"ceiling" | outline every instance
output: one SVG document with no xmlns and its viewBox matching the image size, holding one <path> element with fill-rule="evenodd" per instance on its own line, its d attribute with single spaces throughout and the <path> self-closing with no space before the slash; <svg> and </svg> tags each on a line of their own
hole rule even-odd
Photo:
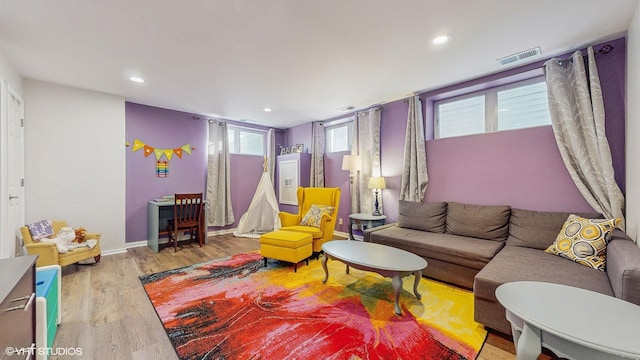
<svg viewBox="0 0 640 360">
<path fill-rule="evenodd" d="M 543 54 L 527 60 L 536 61 L 589 45 L 623 36 L 627 30 L 638 0 L 547 0 L 525 1 L 501 0 L 348 0 L 202 0 L 180 1 L 158 0 L 1 0 L 0 5 L 0 51 L 23 77 L 119 95 L 133 102 L 233 120 L 246 120 L 262 125 L 285 128 L 316 120 L 324 120 L 341 115 L 339 108 L 353 106 L 357 109 L 403 98 L 413 92 L 437 88 L 506 69 L 498 65 L 496 59 L 539 46 Z M 443 33 L 451 34 L 451 41 L 443 45 L 432 45 L 432 38 Z M 144 78 L 143 84 L 127 80 L 134 75 Z"/>
</svg>

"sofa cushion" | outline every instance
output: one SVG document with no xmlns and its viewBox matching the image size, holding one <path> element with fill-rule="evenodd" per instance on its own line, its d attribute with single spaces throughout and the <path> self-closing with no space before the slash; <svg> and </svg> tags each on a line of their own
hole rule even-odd
<svg viewBox="0 0 640 360">
<path fill-rule="evenodd" d="M 612 232 L 622 220 L 618 218 L 614 219 L 588 219 L 572 214 L 566 221 L 553 244 L 548 247 L 545 252 L 553 254 L 585 266 L 602 271 L 605 271 L 605 253 L 606 247 Z"/>
<path fill-rule="evenodd" d="M 509 228 L 509 235 L 507 241 L 508 245 L 527 247 L 544 250 L 553 243 L 565 222 L 571 213 L 561 212 L 548 212 L 527 210 L 512 208 L 511 212 Z M 600 214 L 594 213 L 578 213 L 580 216 L 588 218 L 601 218 Z"/>
<path fill-rule="evenodd" d="M 399 209 L 398 226 L 404 228 L 419 230 L 438 233 L 445 233 L 445 221 L 446 217 L 447 203 L 443 202 L 424 203 L 420 202 L 411 202 L 400 200 L 399 203 Z"/>
<path fill-rule="evenodd" d="M 51 220 L 43 220 L 38 222 L 29 224 L 26 225 L 29 230 L 31 236 L 33 240 L 38 240 L 49 237 L 49 236 L 54 235 L 54 231 Z"/>
<path fill-rule="evenodd" d="M 508 235 L 510 211 L 510 206 L 492 205 L 472 205 L 453 202 L 447 203 L 446 228 L 446 233 L 483 239 L 498 241 L 505 241 Z"/>
<path fill-rule="evenodd" d="M 482 269 L 503 246 L 504 243 L 468 237 L 464 237 L 448 234 L 434 233 L 411 229 L 402 228 L 397 226 L 391 226 L 386 228 L 376 231 L 370 233 L 370 241 L 376 243 L 382 244 L 402 249 L 408 251 L 425 258 L 431 258 L 476 269 Z"/>
<path fill-rule="evenodd" d="M 505 283 L 516 281 L 538 281 L 554 283 L 577 287 L 613 296 L 613 291 L 606 273 L 589 268 L 537 249 L 506 245 L 475 277 L 474 286 L 474 296 L 487 300 L 496 301 L 495 291 L 498 286 Z"/>
</svg>

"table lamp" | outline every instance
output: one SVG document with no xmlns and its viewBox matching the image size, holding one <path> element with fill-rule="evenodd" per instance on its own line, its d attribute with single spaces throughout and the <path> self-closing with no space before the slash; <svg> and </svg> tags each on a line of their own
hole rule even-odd
<svg viewBox="0 0 640 360">
<path fill-rule="evenodd" d="M 375 209 L 372 215 L 378 216 L 382 214 L 379 211 L 379 205 L 378 196 L 379 190 L 387 188 L 386 187 L 385 178 L 383 177 L 370 177 L 368 185 L 369 190 L 370 189 L 375 189 Z"/>
<path fill-rule="evenodd" d="M 360 157 L 359 155 L 344 155 L 343 157 L 342 166 L 342 170 L 348 170 L 350 171 L 349 180 L 350 178 L 350 183 L 353 184 L 354 179 L 355 175 L 355 171 L 357 171 L 361 170 L 361 166 Z"/>
</svg>

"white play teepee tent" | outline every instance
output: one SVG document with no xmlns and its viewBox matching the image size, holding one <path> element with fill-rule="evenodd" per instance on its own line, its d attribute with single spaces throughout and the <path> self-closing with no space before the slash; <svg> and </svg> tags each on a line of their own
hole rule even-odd
<svg viewBox="0 0 640 360">
<path fill-rule="evenodd" d="M 253 198 L 247 211 L 241 218 L 238 224 L 237 230 L 233 234 L 237 237 L 250 237 L 257 238 L 262 234 L 279 229 L 281 226 L 281 222 L 279 218 L 279 208 L 271 178 L 267 168 L 267 164 L 265 159 L 265 167 Z"/>
</svg>

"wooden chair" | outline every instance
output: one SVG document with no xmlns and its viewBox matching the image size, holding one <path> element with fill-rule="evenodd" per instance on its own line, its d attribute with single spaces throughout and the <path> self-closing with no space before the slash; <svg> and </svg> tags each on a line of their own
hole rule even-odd
<svg viewBox="0 0 640 360">
<path fill-rule="evenodd" d="M 177 251 L 178 233 L 188 231 L 191 241 L 197 236 L 199 244 L 202 248 L 204 233 L 202 218 L 203 210 L 203 193 L 192 193 L 190 194 L 175 194 L 174 213 L 174 217 L 170 222 L 169 241 L 173 241 L 174 247 L 174 251 Z"/>
</svg>

